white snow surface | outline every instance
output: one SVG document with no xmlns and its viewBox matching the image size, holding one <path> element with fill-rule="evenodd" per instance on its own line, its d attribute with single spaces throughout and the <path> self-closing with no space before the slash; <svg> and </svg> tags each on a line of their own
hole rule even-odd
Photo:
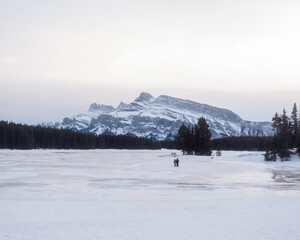
<svg viewBox="0 0 300 240">
<path fill-rule="evenodd" d="M 27 239 L 59 239 L 146 240 L 197 240 L 201 239 L 210 240 L 218 239 L 225 240 L 256 240 L 268 239 L 277 240 L 300 239 L 299 217 L 300 213 L 300 159 L 294 156 L 291 162 L 264 162 L 262 152 L 225 152 L 219 157 L 183 156 L 177 151 L 180 162 L 180 167 L 173 167 L 173 158 L 170 150 L 89 150 L 85 151 L 73 150 L 32 150 L 26 151 L 0 150 L 0 239 L 22 240 Z"/>
</svg>

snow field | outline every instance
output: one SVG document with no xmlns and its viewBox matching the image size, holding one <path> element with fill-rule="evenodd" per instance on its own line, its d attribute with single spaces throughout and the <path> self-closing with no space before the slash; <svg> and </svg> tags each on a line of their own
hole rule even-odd
<svg viewBox="0 0 300 240">
<path fill-rule="evenodd" d="M 86 151 L 64 150 L 42 150 L 22 151 L 0 150 L 0 239 L 122 239 L 131 240 L 190 239 L 231 239 L 300 239 L 299 223 L 300 209 L 300 161 L 296 156 L 289 162 L 265 163 L 261 152 L 224 152 L 222 157 L 183 156 L 177 151 L 180 162 L 178 168 L 173 166 L 173 159 L 169 150 L 142 150 L 138 151 L 120 150 L 92 150 Z"/>
</svg>

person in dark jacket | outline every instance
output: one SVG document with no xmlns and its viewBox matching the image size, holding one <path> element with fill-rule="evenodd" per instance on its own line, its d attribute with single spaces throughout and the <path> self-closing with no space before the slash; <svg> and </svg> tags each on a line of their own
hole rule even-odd
<svg viewBox="0 0 300 240">
<path fill-rule="evenodd" d="M 177 165 L 177 160 L 175 158 L 173 162 L 174 163 L 174 167 L 178 166 Z"/>
</svg>

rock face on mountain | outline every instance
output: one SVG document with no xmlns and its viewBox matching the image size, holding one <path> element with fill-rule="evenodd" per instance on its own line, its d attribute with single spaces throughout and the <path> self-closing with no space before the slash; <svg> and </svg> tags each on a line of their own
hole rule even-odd
<svg viewBox="0 0 300 240">
<path fill-rule="evenodd" d="M 139 97 L 135 99 L 132 103 L 128 104 L 121 102 L 117 108 L 105 105 L 100 105 L 95 103 L 91 104 L 89 110 L 85 113 L 76 115 L 71 118 L 65 117 L 63 121 L 47 125 L 53 127 L 70 129 L 78 131 L 87 132 L 97 134 L 126 134 L 146 137 L 158 140 L 168 140 L 173 139 L 182 123 L 186 125 L 195 125 L 199 117 L 205 117 L 211 129 L 213 138 L 217 138 L 233 136 L 268 136 L 273 135 L 273 131 L 270 122 L 253 122 L 244 120 L 236 114 L 229 110 L 219 108 L 204 104 L 163 95 L 156 98 L 147 93 L 141 93 Z"/>
</svg>

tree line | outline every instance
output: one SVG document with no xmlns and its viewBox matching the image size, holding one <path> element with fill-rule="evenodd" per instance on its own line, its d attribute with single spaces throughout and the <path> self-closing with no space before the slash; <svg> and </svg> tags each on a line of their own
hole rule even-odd
<svg viewBox="0 0 300 240">
<path fill-rule="evenodd" d="M 117 149 L 159 149 L 163 147 L 172 146 L 172 144 L 168 141 L 154 142 L 150 139 L 140 137 L 123 135 L 95 135 L 77 132 L 65 129 L 58 129 L 47 127 L 23 125 L 24 124 L 16 124 L 12 122 L 0 121 L 0 148 L 3 149 L 76 149 L 106 149 L 110 148 Z"/>
<path fill-rule="evenodd" d="M 212 140 L 213 148 L 215 150 L 228 150 L 243 151 L 247 150 L 248 151 L 266 151 L 267 147 L 270 143 L 272 141 L 272 137 L 268 137 L 264 136 L 265 137 L 259 136 L 239 136 L 237 137 L 231 137 L 215 139 Z"/>
<path fill-rule="evenodd" d="M 298 111 L 296 103 L 294 103 L 292 112 L 290 116 L 288 116 L 284 108 L 282 114 L 275 113 L 274 117 L 272 119 L 272 126 L 275 131 L 274 137 L 273 135 L 272 140 L 267 147 L 265 158 L 266 161 L 276 161 L 277 155 L 283 161 L 289 160 L 291 153 L 298 153 L 300 156 L 300 123 Z M 295 152 L 292 152 L 291 149 L 295 149 Z"/>
</svg>

